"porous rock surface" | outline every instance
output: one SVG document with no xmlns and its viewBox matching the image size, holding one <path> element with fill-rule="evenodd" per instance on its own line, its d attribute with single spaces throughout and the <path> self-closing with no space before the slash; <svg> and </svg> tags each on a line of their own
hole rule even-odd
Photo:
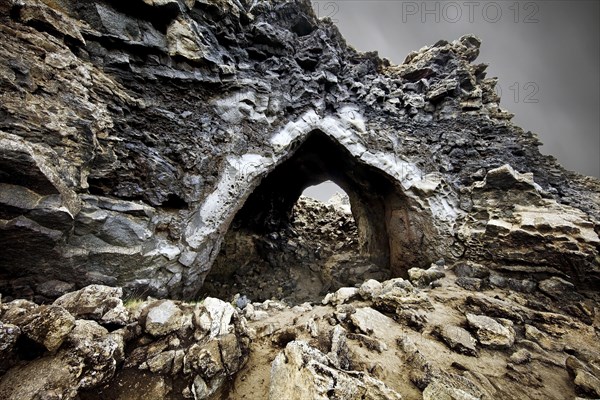
<svg viewBox="0 0 600 400">
<path fill-rule="evenodd" d="M 331 178 L 347 192 L 358 227 L 361 256 L 388 269 L 391 276 L 405 276 L 409 268 L 425 268 L 440 258 L 450 261 L 463 257 L 487 262 L 489 269 L 507 268 L 547 277 L 549 271 L 559 271 L 578 284 L 595 285 L 598 279 L 598 218 L 600 214 L 598 181 L 563 170 L 552 158 L 540 155 L 536 136 L 513 125 L 494 90 L 495 78 L 486 78 L 484 64 L 475 64 L 481 42 L 474 35 L 437 43 L 408 55 L 403 65 L 394 65 L 372 53 L 359 53 L 347 45 L 331 21 L 317 19 L 308 1 L 185 0 L 143 1 L 1 0 L 0 5 L 0 232 L 0 287 L 5 296 L 24 296 L 41 301 L 90 284 L 120 285 L 128 293 L 191 299 L 200 291 L 229 229 L 249 241 L 255 233 L 264 236 L 288 224 L 295 201 L 306 186 Z"/>
</svg>

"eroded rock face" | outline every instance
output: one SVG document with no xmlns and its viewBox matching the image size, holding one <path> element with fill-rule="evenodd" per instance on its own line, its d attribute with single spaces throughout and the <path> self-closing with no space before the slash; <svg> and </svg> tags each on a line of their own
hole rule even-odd
<svg viewBox="0 0 600 400">
<path fill-rule="evenodd" d="M 588 284 L 595 280 L 598 275 L 598 248 L 599 242 L 597 220 L 593 217 L 572 206 L 560 203 L 550 197 L 534 180 L 532 174 L 520 174 L 508 165 L 488 171 L 484 180 L 473 184 L 471 193 L 472 211 L 469 215 L 469 221 L 464 223 L 457 233 L 467 244 L 467 257 L 477 260 L 495 259 L 499 264 L 499 269 L 517 273 L 522 272 L 532 277 L 544 277 L 555 268 L 582 284 Z M 568 262 L 558 261 L 568 259 Z"/>
<path fill-rule="evenodd" d="M 280 2 L 196 1 L 136 1 L 130 6 L 111 1 L 2 0 L 0 7 L 0 92 L 0 245 L 0 292 L 47 302 L 68 291 L 91 284 L 118 285 L 131 294 L 192 298 L 200 290 L 232 222 L 246 210 L 280 226 L 305 186 L 331 178 L 347 190 L 358 230 L 360 255 L 397 276 L 405 276 L 409 268 L 425 268 L 442 257 L 447 263 L 462 257 L 483 262 L 491 269 L 525 271 L 546 280 L 548 271 L 562 271 L 573 284 L 598 284 L 598 218 L 600 214 L 598 181 L 565 171 L 552 160 L 539 154 L 537 137 L 514 126 L 494 90 L 496 80 L 485 76 L 486 65 L 474 64 L 481 42 L 471 35 L 452 42 L 442 41 L 409 55 L 403 65 L 391 65 L 373 53 L 360 54 L 348 47 L 332 22 L 318 20 L 307 1 Z M 463 284 L 477 290 L 486 282 L 464 280 Z M 289 250 L 275 248 L 270 258 Z M 254 231 L 264 237 L 272 231 Z M 66 284 L 44 285 L 49 280 Z"/>
</svg>

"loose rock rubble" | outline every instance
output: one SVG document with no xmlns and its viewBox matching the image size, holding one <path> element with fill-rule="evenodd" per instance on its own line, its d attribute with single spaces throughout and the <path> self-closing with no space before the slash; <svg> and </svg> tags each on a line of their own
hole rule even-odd
<svg viewBox="0 0 600 400">
<path fill-rule="evenodd" d="M 597 315 L 598 293 L 582 291 L 566 293 L 559 304 L 554 299 L 556 292 L 538 290 L 525 294 L 506 288 L 488 287 L 474 294 L 457 283 L 462 279 L 454 271 L 476 275 L 480 265 L 455 264 L 446 266 L 442 277 L 420 288 L 401 278 L 381 282 L 371 279 L 356 287 L 345 287 L 326 295 L 320 302 L 295 305 L 275 300 L 255 302 L 236 295 L 233 304 L 209 297 L 197 303 L 150 299 L 122 301 L 121 289 L 95 285 L 65 295 L 50 305 L 40 306 L 21 299 L 0 305 L 0 347 L 1 357 L 0 397 L 8 399 L 38 398 L 91 399 L 109 398 L 120 399 L 213 399 L 222 396 L 231 399 L 281 398 L 300 399 L 536 399 L 593 398 L 599 397 L 600 320 Z M 591 304 L 592 320 L 583 313 L 569 312 L 580 302 Z"/>
<path fill-rule="evenodd" d="M 488 288 L 472 298 L 469 291 L 456 284 L 458 278 L 453 271 L 464 269 L 458 265 L 449 265 L 445 277 L 440 278 L 435 285 L 418 289 L 407 280 L 397 279 L 382 282 L 368 281 L 359 288 L 344 288 L 329 294 L 320 304 L 297 306 L 250 304 L 242 311 L 251 318 L 258 308 L 265 311 L 261 318 L 249 322 L 253 350 L 247 365 L 236 378 L 229 397 L 234 399 L 275 398 L 276 394 L 285 393 L 288 398 L 336 398 L 345 399 L 368 398 L 439 399 L 538 399 L 595 398 L 594 385 L 598 376 L 597 363 L 600 352 L 598 343 L 599 319 L 590 324 L 561 310 L 563 305 L 556 304 L 543 292 L 536 290 L 526 296 L 506 288 Z M 409 324 L 405 314 L 407 303 L 415 314 L 420 315 L 419 324 Z M 593 292 L 578 292 L 580 296 L 597 301 L 597 294 Z M 273 362 L 269 372 L 262 366 L 267 359 Z"/>
<path fill-rule="evenodd" d="M 215 298 L 207 298 L 201 303 L 193 304 L 162 300 L 132 300 L 123 305 L 121 288 L 93 285 L 63 296 L 50 305 L 38 306 L 32 303 L 17 300 L 0 305 L 0 373 L 0 398 L 10 400 L 53 398 L 70 399 L 167 399 L 206 398 L 223 390 L 227 381 L 247 363 L 250 341 L 246 320 L 229 304 Z"/>
<path fill-rule="evenodd" d="M 221 253 L 206 281 L 201 294 L 230 299 L 237 292 L 255 301 L 262 301 L 273 298 L 282 299 L 296 303 L 307 301 L 317 301 L 327 293 L 345 286 L 353 286 L 372 278 L 382 280 L 390 276 L 390 271 L 360 256 L 357 227 L 346 199 L 339 198 L 329 205 L 307 197 L 300 197 L 294 209 L 294 215 L 290 225 L 270 234 L 266 237 L 254 234 L 240 240 L 242 234 L 232 232 L 227 235 Z"/>
</svg>

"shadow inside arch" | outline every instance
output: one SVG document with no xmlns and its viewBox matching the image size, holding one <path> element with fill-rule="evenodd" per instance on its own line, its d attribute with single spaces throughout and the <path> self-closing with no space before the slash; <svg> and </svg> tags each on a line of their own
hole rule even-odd
<svg viewBox="0 0 600 400">
<path fill-rule="evenodd" d="M 415 215 L 415 208 L 404 194 L 399 183 L 382 171 L 356 158 L 342 145 L 321 131 L 315 130 L 292 150 L 286 159 L 265 176 L 237 213 L 229 227 L 219 254 L 205 280 L 202 293 L 224 297 L 250 291 L 249 297 L 255 302 L 273 297 L 290 299 L 295 302 L 317 299 L 327 291 L 331 292 L 342 286 L 353 286 L 371 277 L 357 272 L 358 276 L 351 276 L 353 271 L 370 271 L 381 279 L 406 275 L 408 269 L 415 266 L 428 266 L 431 258 L 420 248 L 426 245 L 428 216 Z M 358 245 L 343 257 L 333 251 L 326 259 L 319 259 L 316 248 L 310 246 L 310 237 L 307 245 L 298 247 L 297 233 L 294 228 L 294 207 L 305 188 L 330 180 L 345 190 L 349 198 L 356 231 Z M 330 271 L 337 258 L 339 262 L 349 263 L 344 279 L 333 279 Z M 262 287 L 252 289 L 247 286 L 251 275 L 255 284 Z M 298 274 L 306 276 L 295 279 Z"/>
</svg>

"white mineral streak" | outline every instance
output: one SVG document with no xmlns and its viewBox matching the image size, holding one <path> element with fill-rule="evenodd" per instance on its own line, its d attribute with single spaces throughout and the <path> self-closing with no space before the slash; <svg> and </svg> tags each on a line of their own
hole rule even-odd
<svg viewBox="0 0 600 400">
<path fill-rule="evenodd" d="M 363 162 L 384 172 L 400 183 L 406 195 L 417 202 L 422 208 L 431 210 L 433 217 L 440 221 L 450 229 L 459 214 L 458 200 L 443 190 L 443 183 L 440 174 L 424 174 L 416 165 L 391 154 L 379 152 L 371 152 L 363 145 L 361 136 L 367 132 L 363 116 L 356 107 L 347 106 L 341 109 L 336 116 L 321 117 L 314 111 L 307 112 L 297 120 L 289 122 L 282 130 L 273 135 L 270 141 L 274 151 L 272 157 L 256 154 L 245 154 L 240 157 L 232 156 L 227 158 L 228 165 L 221 177 L 216 189 L 207 199 L 194 216 L 186 231 L 186 242 L 193 248 L 197 248 L 212 234 L 223 228 L 223 224 L 231 218 L 258 183 L 258 178 L 267 174 L 289 154 L 289 147 L 299 140 L 315 130 L 321 131 L 341 144 L 355 157 Z"/>
</svg>

